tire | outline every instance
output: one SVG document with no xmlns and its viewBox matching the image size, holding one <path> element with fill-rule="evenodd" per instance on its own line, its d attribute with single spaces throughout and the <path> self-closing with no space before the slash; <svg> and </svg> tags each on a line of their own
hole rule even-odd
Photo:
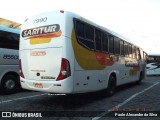
<svg viewBox="0 0 160 120">
<path fill-rule="evenodd" d="M 107 90 L 107 96 L 109 96 L 109 97 L 114 95 L 116 91 L 116 80 L 115 76 L 111 75 L 109 78 Z"/>
<path fill-rule="evenodd" d="M 1 84 L 2 92 L 6 94 L 12 94 L 16 92 L 17 92 L 18 88 L 20 88 L 19 79 L 19 78 L 13 75 L 7 75 L 3 77 L 2 80 Z"/>
<path fill-rule="evenodd" d="M 139 78 L 138 82 L 137 80 L 136 83 L 136 84 L 140 85 L 142 81 L 143 77 L 142 73 L 141 71 Z"/>
</svg>

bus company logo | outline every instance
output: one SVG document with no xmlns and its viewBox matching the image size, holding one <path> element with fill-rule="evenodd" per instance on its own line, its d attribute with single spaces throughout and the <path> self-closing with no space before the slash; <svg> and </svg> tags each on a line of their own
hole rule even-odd
<svg viewBox="0 0 160 120">
<path fill-rule="evenodd" d="M 33 56 L 45 56 L 46 54 L 46 52 L 44 51 L 33 51 L 35 52 L 31 52 L 30 55 Z"/>
<path fill-rule="evenodd" d="M 42 36 L 47 34 L 51 34 L 54 33 L 54 37 L 56 32 L 58 34 L 59 31 L 61 33 L 60 29 L 60 25 L 58 24 L 53 24 L 51 25 L 43 26 L 30 29 L 23 30 L 22 33 L 22 37 L 31 37 L 32 39 L 32 36 L 41 37 Z M 33 37 L 34 38 L 36 37 Z"/>
</svg>

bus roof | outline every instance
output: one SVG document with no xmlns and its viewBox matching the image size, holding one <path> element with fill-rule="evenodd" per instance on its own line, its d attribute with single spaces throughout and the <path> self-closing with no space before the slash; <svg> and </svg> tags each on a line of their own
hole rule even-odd
<svg viewBox="0 0 160 120">
<path fill-rule="evenodd" d="M 2 26 L 0 26 L 0 30 L 3 31 L 9 32 L 13 33 L 20 34 L 20 30 L 15 29 Z"/>
<path fill-rule="evenodd" d="M 39 15 L 48 13 L 57 12 L 65 14 L 69 14 L 74 17 L 77 17 L 81 20 L 89 24 L 99 28 L 100 29 L 109 33 L 125 41 L 135 45 L 136 46 L 140 48 L 141 48 L 141 47 L 137 45 L 134 41 L 123 36 L 107 28 L 97 24 L 93 22 L 92 21 L 85 18 L 84 17 L 73 12 L 61 10 L 57 11 L 59 10 L 55 11 L 54 11 L 38 14 Z"/>
<path fill-rule="evenodd" d="M 148 56 L 160 56 L 160 53 L 149 53 Z"/>
</svg>

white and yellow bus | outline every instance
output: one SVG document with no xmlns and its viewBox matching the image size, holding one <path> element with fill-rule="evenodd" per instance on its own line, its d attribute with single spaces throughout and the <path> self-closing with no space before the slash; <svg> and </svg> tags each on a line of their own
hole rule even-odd
<svg viewBox="0 0 160 120">
<path fill-rule="evenodd" d="M 38 91 L 42 91 L 52 93 L 61 93 L 65 94 L 82 93 L 97 91 L 102 90 L 107 88 L 107 94 L 111 95 L 114 93 L 116 86 L 132 82 L 139 82 L 145 78 L 145 59 L 146 53 L 141 49 L 137 46 L 131 43 L 126 39 L 117 34 L 90 21 L 80 16 L 70 12 L 62 11 L 57 11 L 55 12 L 51 12 L 38 15 L 26 20 L 22 26 L 21 32 L 20 43 L 20 79 L 22 87 L 26 89 Z"/>
</svg>

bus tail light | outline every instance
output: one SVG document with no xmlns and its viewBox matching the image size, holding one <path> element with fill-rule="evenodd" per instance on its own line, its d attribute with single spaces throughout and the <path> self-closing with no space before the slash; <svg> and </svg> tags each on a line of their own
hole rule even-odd
<svg viewBox="0 0 160 120">
<path fill-rule="evenodd" d="M 70 76 L 71 76 L 70 64 L 68 60 L 64 58 L 62 58 L 61 65 L 60 72 L 57 78 L 57 81 L 62 80 Z"/>
<path fill-rule="evenodd" d="M 19 72 L 20 76 L 24 78 L 24 75 L 22 70 L 22 66 L 21 59 L 19 61 Z"/>
</svg>

